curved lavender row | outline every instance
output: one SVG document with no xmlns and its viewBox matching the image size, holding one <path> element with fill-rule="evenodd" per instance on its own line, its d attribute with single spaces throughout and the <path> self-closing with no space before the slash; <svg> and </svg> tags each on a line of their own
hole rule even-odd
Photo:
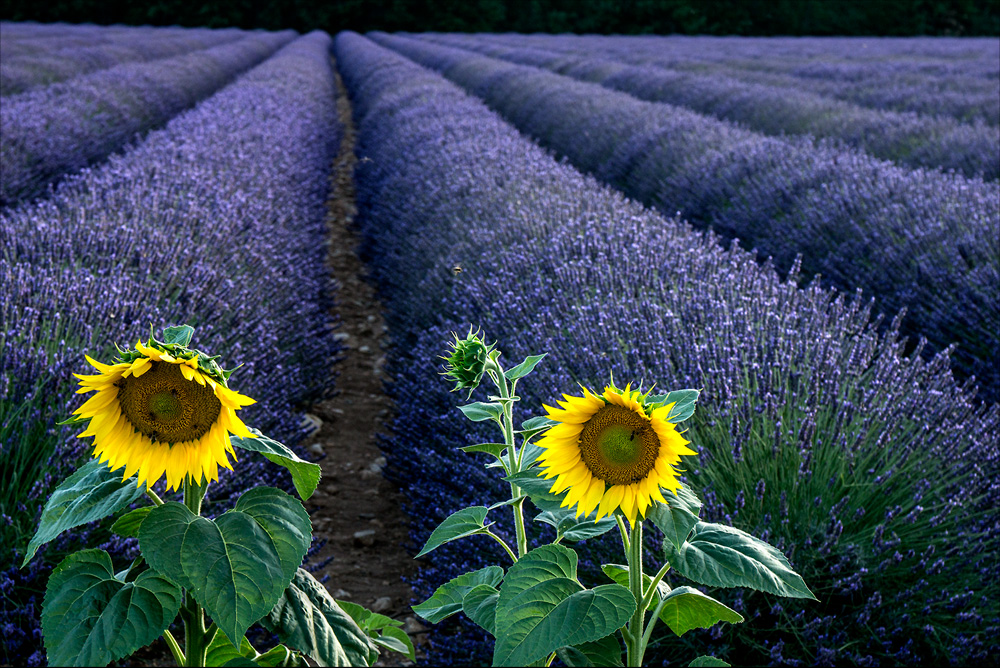
<svg viewBox="0 0 1000 668">
<path fill-rule="evenodd" d="M 651 65 L 733 77 L 745 82 L 811 92 L 872 108 L 951 116 L 962 121 L 980 120 L 994 126 L 1000 124 L 1000 95 L 997 64 L 1000 60 L 995 40 L 939 39 L 894 40 L 886 39 L 842 40 L 825 38 L 803 39 L 781 49 L 783 40 L 772 38 L 650 37 L 554 36 L 519 35 L 515 36 L 483 36 L 494 43 L 538 46 L 583 55 L 599 54 L 636 65 Z M 920 58 L 936 48 L 960 50 L 976 54 L 975 58 L 954 57 L 943 62 L 928 62 Z M 852 48 L 864 60 L 869 52 L 880 53 L 880 58 L 864 63 L 851 62 Z M 819 56 L 809 63 L 803 59 Z"/>
<path fill-rule="evenodd" d="M 940 596 L 939 585 L 976 582 L 976 594 L 991 592 L 996 517 L 985 536 L 961 535 L 963 555 L 915 586 L 911 576 L 927 556 L 911 555 L 893 562 L 893 549 L 878 537 L 906 532 L 914 547 L 941 540 L 945 527 L 962 526 L 961 511 L 950 515 L 942 497 L 931 512 L 942 524 L 914 539 L 903 516 L 874 507 L 860 520 L 844 485 L 877 485 L 889 510 L 898 498 L 912 513 L 914 477 L 966 483 L 962 495 L 989 490 L 999 456 L 994 436 L 1000 424 L 1000 407 L 977 407 L 956 387 L 943 355 L 926 364 L 918 355 L 903 356 L 895 327 L 879 336 L 863 303 L 814 286 L 802 290 L 738 248 L 724 252 L 715 239 L 675 220 L 667 220 L 547 155 L 482 104 L 440 77 L 352 33 L 340 33 L 334 46 L 358 125 L 358 205 L 366 258 L 380 289 L 394 343 L 390 365 L 398 417 L 384 445 L 390 475 L 402 488 L 411 513 L 413 545 L 420 546 L 440 520 L 465 505 L 500 501 L 495 478 L 456 447 L 494 437 L 490 430 L 463 420 L 437 371 L 447 332 L 481 324 L 490 339 L 498 339 L 508 366 L 530 353 L 550 354 L 519 390 L 522 419 L 580 383 L 604 384 L 611 369 L 617 378 L 656 380 L 660 387 L 705 387 L 690 437 L 705 452 L 690 481 L 700 488 L 735 460 L 754 483 L 779 451 L 794 462 L 789 476 L 767 480 L 766 502 L 796 508 L 809 543 L 784 546 L 829 609 L 814 609 L 787 625 L 814 654 L 855 643 L 839 655 L 839 661 L 858 661 L 887 641 L 896 660 L 905 660 L 924 648 L 900 647 L 907 637 L 923 638 L 922 624 L 939 623 L 961 641 L 977 634 L 974 626 L 937 612 L 900 623 L 900 615 Z M 504 558 L 493 543 L 472 540 L 444 545 L 429 556 L 414 585 L 419 597 L 464 571 Z M 488 651 L 483 633 L 460 620 L 432 634 L 433 663 L 477 664 Z M 889 606 L 830 613 L 841 599 L 881 588 Z M 600 558 L 620 558 L 620 546 L 588 540 L 580 566 L 592 578 Z M 707 490 L 708 517 L 720 517 L 739 502 Z M 840 518 L 866 539 L 857 545 L 838 544 Z M 853 473 L 830 482 L 818 463 L 832 459 Z M 837 507 L 812 502 L 830 483 Z M 507 513 L 495 513 L 500 532 L 514 533 Z M 871 574 L 862 577 L 851 550 L 862 552 Z M 733 633 L 771 633 L 748 624 Z M 780 537 L 787 523 L 775 520 L 771 532 Z M 867 631 L 881 625 L 904 636 Z"/>
<path fill-rule="evenodd" d="M 159 125 L 232 80 L 236 75 L 260 62 L 296 36 L 292 30 L 278 33 L 253 34 L 236 42 L 193 53 L 148 63 L 129 63 L 28 92 L 7 100 L 0 107 L 0 205 L 8 205 L 37 196 L 65 173 L 83 168 L 119 149 L 136 135 Z"/>
<path fill-rule="evenodd" d="M 968 176 L 994 180 L 1000 178 L 1000 131 L 982 122 L 966 124 L 950 118 L 869 109 L 803 91 L 785 89 L 744 82 L 734 78 L 716 75 L 702 75 L 649 66 L 633 66 L 606 59 L 567 55 L 530 47 L 507 48 L 494 46 L 473 36 L 455 35 L 429 35 L 422 38 L 523 65 L 540 67 L 626 93 L 643 100 L 668 103 L 743 125 L 755 131 L 770 135 L 809 135 L 841 141 L 873 156 L 908 166 L 956 170 Z"/>
<path fill-rule="evenodd" d="M 958 340 L 957 369 L 980 380 L 986 401 L 1000 399 L 1000 210 L 1000 185 L 936 172 L 903 169 L 859 153 L 804 139 L 766 137 L 668 104 L 642 102 L 630 96 L 549 72 L 414 39 L 374 33 L 373 38 L 438 71 L 479 96 L 519 128 L 570 159 L 577 166 L 669 215 L 676 212 L 772 256 L 780 269 L 788 269 L 800 254 L 806 275 L 818 273 L 844 291 L 861 288 L 877 297 L 879 310 L 891 312 L 907 309 L 906 330 L 926 337 L 939 350 Z"/>
<path fill-rule="evenodd" d="M 0 97 L 12 95 L 95 71 L 130 62 L 144 62 L 206 49 L 240 39 L 246 33 L 231 29 L 219 30 L 135 27 L 110 39 L 78 46 L 67 46 L 61 42 L 39 53 L 7 57 L 0 61 Z"/>
</svg>

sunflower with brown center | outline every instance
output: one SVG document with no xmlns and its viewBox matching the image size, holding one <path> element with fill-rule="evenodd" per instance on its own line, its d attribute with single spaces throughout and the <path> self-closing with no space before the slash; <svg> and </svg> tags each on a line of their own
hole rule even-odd
<svg viewBox="0 0 1000 668">
<path fill-rule="evenodd" d="M 123 480 L 138 473 L 138 484 L 145 482 L 148 489 L 165 475 L 169 489 L 177 489 L 189 477 L 194 484 L 218 480 L 218 466 L 232 469 L 227 454 L 236 455 L 229 440 L 230 433 L 247 438 L 255 437 L 236 415 L 236 411 L 256 401 L 227 388 L 226 375 L 212 360 L 183 346 L 171 345 L 172 353 L 151 339 L 146 345 L 136 342 L 135 351 L 125 351 L 118 363 L 107 365 L 85 357 L 100 373 L 93 375 L 74 374 L 80 381 L 79 393 L 97 392 L 73 413 L 81 419 L 90 419 L 89 427 L 77 437 L 94 437 L 94 456 L 107 463 L 113 472 L 124 467 Z"/>
<path fill-rule="evenodd" d="M 645 394 L 628 386 L 622 391 L 611 385 L 598 395 L 583 387 L 583 397 L 564 395 L 565 401 L 556 402 L 563 408 L 544 406 L 549 418 L 559 423 L 551 427 L 537 444 L 545 450 L 538 458 L 546 479 L 556 478 L 550 492 L 557 494 L 569 489 L 561 506 L 577 508 L 577 516 L 588 516 L 597 508 L 596 520 L 613 513 L 619 508 L 632 524 L 655 501 L 667 503 L 659 488 L 677 490 L 680 484 L 675 466 L 680 463 L 680 456 L 696 454 L 676 429 L 676 425 L 666 421 L 674 404 L 655 407 L 644 404 Z"/>
</svg>

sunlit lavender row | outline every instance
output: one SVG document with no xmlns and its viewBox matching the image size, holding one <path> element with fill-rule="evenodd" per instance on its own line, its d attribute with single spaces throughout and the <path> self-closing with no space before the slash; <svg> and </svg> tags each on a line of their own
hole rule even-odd
<svg viewBox="0 0 1000 668">
<path fill-rule="evenodd" d="M 952 118 L 871 109 L 805 91 L 744 82 L 734 76 L 694 73 L 654 66 L 627 65 L 604 57 L 576 55 L 531 47 L 501 47 L 472 35 L 419 35 L 440 43 L 471 50 L 515 63 L 549 69 L 562 74 L 624 92 L 643 100 L 669 103 L 736 123 L 768 135 L 808 134 L 818 138 L 830 138 L 903 166 L 939 168 L 991 180 L 1000 179 L 1000 130 L 983 122 L 963 123 Z"/>
<path fill-rule="evenodd" d="M 893 313 L 906 308 L 905 332 L 927 337 L 938 351 L 957 341 L 956 363 L 964 375 L 976 375 L 987 401 L 1000 399 L 1000 211 L 1000 184 L 931 171 L 903 169 L 858 152 L 804 139 L 767 137 L 669 104 L 645 102 L 621 93 L 533 67 L 523 66 L 420 40 L 374 32 L 373 38 L 437 70 L 479 96 L 521 130 L 568 158 L 577 166 L 666 214 L 676 213 L 772 257 L 779 268 L 786 271 L 800 254 L 805 275 L 822 274 L 824 280 L 846 292 L 860 288 L 877 299 L 878 310 Z"/>
<path fill-rule="evenodd" d="M 603 387 L 613 370 L 615 381 L 656 382 L 659 388 L 704 387 L 696 420 L 687 436 L 703 454 L 686 477 L 706 498 L 708 514 L 764 536 L 785 551 L 813 588 L 821 603 L 778 606 L 766 596 L 736 594 L 728 601 L 754 623 L 689 634 L 683 647 L 665 643 L 649 664 L 707 653 L 744 663 L 817 663 L 935 660 L 957 663 L 995 651 L 997 519 L 979 520 L 975 511 L 997 501 L 999 407 L 978 407 L 952 380 L 946 355 L 925 363 L 918 353 L 904 355 L 896 323 L 880 334 L 865 301 L 784 279 L 737 246 L 725 251 L 712 236 L 656 214 L 545 153 L 475 98 L 430 71 L 353 33 L 340 34 L 334 49 L 352 100 L 358 131 L 358 207 L 366 258 L 380 286 L 395 346 L 390 365 L 398 418 L 383 448 L 412 513 L 414 546 L 422 544 L 436 524 L 459 506 L 497 502 L 490 472 L 455 446 L 489 440 L 493 433 L 463 420 L 455 405 L 462 401 L 439 376 L 439 356 L 452 330 L 464 333 L 472 323 L 498 342 L 508 368 L 528 354 L 549 353 L 519 390 L 521 419 L 582 384 Z M 418 599 L 458 574 L 503 558 L 490 540 L 441 546 L 428 558 L 415 584 Z M 466 621 L 436 627 L 428 658 L 431 663 L 476 664 L 489 652 L 487 636 Z M 589 540 L 580 565 L 588 585 L 605 583 L 595 565 L 614 556 L 616 546 Z M 512 535 L 504 515 L 495 531 Z M 947 545 L 962 556 L 942 558 Z M 534 522 L 535 536 L 548 528 Z"/>
<path fill-rule="evenodd" d="M 330 167 L 344 130 L 337 120 L 329 36 L 315 32 L 296 41 L 189 112 L 180 115 L 137 146 L 88 173 L 66 179 L 51 198 L 0 213 L 0 278 L 2 386 L 0 390 L 3 496 L 3 506 L 19 526 L 3 525 L 4 533 L 20 529 L 21 539 L 4 543 L 22 550 L 35 522 L 36 512 L 12 510 L 43 493 L 84 455 L 85 441 L 72 438 L 80 429 L 54 427 L 52 422 L 80 405 L 71 372 L 85 372 L 84 352 L 107 362 L 115 353 L 111 343 L 130 344 L 149 334 L 143 328 L 188 322 L 196 327 L 195 346 L 222 356 L 228 366 L 244 365 L 232 376 L 232 386 L 259 402 L 246 410 L 246 421 L 292 443 L 301 435 L 295 406 L 330 391 L 331 366 L 339 352 L 329 311 L 331 284 L 326 262 L 324 217 Z M 39 642 L 31 633 L 38 609 L 13 610 L 3 605 L 7 657 L 27 657 Z M 241 457 L 241 464 L 211 494 L 216 502 L 244 489 L 247 481 L 272 481 L 273 470 Z M 40 584 L 20 583 L 26 592 Z"/>
<path fill-rule="evenodd" d="M 1000 45 L 995 38 L 969 39 L 916 38 L 904 39 L 819 38 L 769 39 L 694 37 L 647 37 L 557 36 L 530 35 L 517 37 L 517 44 L 549 48 L 582 55 L 600 55 L 631 64 L 653 65 L 705 74 L 720 74 L 746 82 L 807 91 L 873 108 L 951 116 L 963 121 L 981 120 L 996 127 L 1000 122 Z M 487 40 L 509 45 L 508 36 L 482 36 Z"/>
<path fill-rule="evenodd" d="M 138 27 L 113 32 L 114 38 L 88 39 L 81 44 L 79 39 L 74 39 L 74 30 L 68 29 L 58 41 L 58 47 L 46 49 L 25 49 L 19 54 L 19 45 L 37 47 L 37 40 L 29 37 L 16 38 L 20 24 L 13 24 L 15 28 L 3 31 L 2 39 L 12 41 L 15 45 L 4 48 L 0 54 L 0 96 L 8 96 L 34 88 L 69 79 L 85 73 L 109 68 L 129 62 L 142 62 L 165 58 L 208 48 L 236 40 L 245 35 L 242 31 L 231 29 L 222 30 Z"/>
<path fill-rule="evenodd" d="M 276 33 L 250 33 L 244 38 L 208 49 L 147 63 L 128 63 L 6 98 L 0 108 L 0 205 L 8 205 L 37 196 L 66 173 L 81 169 L 119 149 L 137 134 L 158 126 L 226 84 L 240 73 L 257 64 L 295 37 L 293 30 Z"/>
</svg>

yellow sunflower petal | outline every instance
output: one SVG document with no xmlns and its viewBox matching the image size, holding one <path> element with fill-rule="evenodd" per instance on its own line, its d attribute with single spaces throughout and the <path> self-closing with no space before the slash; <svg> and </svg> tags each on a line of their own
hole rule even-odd
<svg viewBox="0 0 1000 668">
<path fill-rule="evenodd" d="M 584 497 L 578 506 L 578 511 L 577 516 L 589 516 L 599 504 L 603 497 L 605 492 L 605 482 L 599 478 L 593 477 L 592 481 Z"/>
<path fill-rule="evenodd" d="M 608 486 L 599 504 L 599 508 L 597 518 L 599 519 L 605 516 L 611 515 L 619 506 L 624 494 L 624 486 L 617 485 Z"/>
</svg>

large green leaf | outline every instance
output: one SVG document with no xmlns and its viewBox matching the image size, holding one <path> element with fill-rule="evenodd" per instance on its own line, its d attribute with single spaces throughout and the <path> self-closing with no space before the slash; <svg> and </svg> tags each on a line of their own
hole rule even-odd
<svg viewBox="0 0 1000 668">
<path fill-rule="evenodd" d="M 684 389 L 658 395 L 651 395 L 647 398 L 647 402 L 657 407 L 674 404 L 667 416 L 665 421 L 675 424 L 685 421 L 693 415 L 696 403 L 700 394 L 700 390 Z"/>
<path fill-rule="evenodd" d="M 414 558 L 420 558 L 443 544 L 465 537 L 486 532 L 485 518 L 488 510 L 485 506 L 473 506 L 457 511 L 452 514 L 436 527 L 422 549 Z"/>
<path fill-rule="evenodd" d="M 690 630 L 697 628 L 710 628 L 720 621 L 739 623 L 745 620 L 742 616 L 722 603 L 692 587 L 684 586 L 672 590 L 666 596 L 659 617 L 676 635 L 680 636 Z"/>
<path fill-rule="evenodd" d="M 337 603 L 372 640 L 378 646 L 407 655 L 410 660 L 415 660 L 415 649 L 410 638 L 402 629 L 403 623 L 394 619 L 369 610 L 358 604 L 346 601 L 336 600 Z"/>
<path fill-rule="evenodd" d="M 49 664 L 55 666 L 103 666 L 126 656 L 157 639 L 176 617 L 182 601 L 182 592 L 175 584 L 151 570 L 143 571 L 132 583 L 116 579 L 110 557 L 104 550 L 90 549 L 71 554 L 54 570 L 47 584 L 42 613 L 42 630 Z"/>
<path fill-rule="evenodd" d="M 111 528 L 112 532 L 122 537 L 128 538 L 137 537 L 139 528 L 142 522 L 152 509 L 152 506 L 144 506 L 132 510 L 126 514 L 118 518 L 113 524 Z"/>
<path fill-rule="evenodd" d="M 508 370 L 504 373 L 505 377 L 510 380 L 516 380 L 529 374 L 534 368 L 548 353 L 544 353 L 540 355 L 528 355 L 525 360 L 516 366 Z"/>
<path fill-rule="evenodd" d="M 239 650 L 224 633 L 216 633 L 207 650 L 206 666 L 220 666 L 228 664 L 230 661 L 245 660 L 244 665 L 253 665 L 252 661 L 257 655 L 256 651 L 245 637 L 241 638 Z"/>
<path fill-rule="evenodd" d="M 234 508 L 213 521 L 193 514 L 184 504 L 169 502 L 152 510 L 143 522 L 139 531 L 140 548 L 152 568 L 189 590 L 235 646 L 251 624 L 270 612 L 292 579 L 311 542 L 311 527 L 308 515 L 298 500 L 273 487 L 257 487 L 244 494 Z"/>
<path fill-rule="evenodd" d="M 606 517 L 596 522 L 593 519 L 593 513 L 589 518 L 577 517 L 575 509 L 562 509 L 555 511 L 545 511 L 536 516 L 535 520 L 553 526 L 557 532 L 557 538 L 561 540 L 578 541 L 590 539 L 603 534 L 617 526 L 614 517 Z"/>
<path fill-rule="evenodd" d="M 64 531 L 83 524 L 99 520 L 111 515 L 132 503 L 145 493 L 145 488 L 136 486 L 136 477 L 131 477 L 123 482 L 121 473 L 112 473 L 106 464 L 92 458 L 59 485 L 46 502 L 36 533 L 29 543 L 22 567 L 30 561 L 40 546 L 52 540 Z"/>
<path fill-rule="evenodd" d="M 554 479 L 547 480 L 539 476 L 540 469 L 536 467 L 521 471 L 503 479 L 517 485 L 523 493 L 528 495 L 535 506 L 544 511 L 558 512 L 564 510 L 560 505 L 565 497 L 566 491 L 559 494 L 553 494 L 549 491 L 555 483 Z M 591 516 L 591 522 L 596 515 L 596 509 Z"/>
<path fill-rule="evenodd" d="M 260 622 L 269 630 L 277 634 L 283 642 L 313 659 L 321 666 L 343 666 L 372 665 L 379 654 L 368 637 L 351 616 L 340 607 L 323 585 L 304 569 L 297 569 L 293 579 L 274 607 Z"/>
<path fill-rule="evenodd" d="M 517 666 L 530 664 L 561 648 L 596 641 L 614 632 L 625 624 L 635 609 L 635 599 L 628 589 L 616 584 L 604 585 L 588 591 L 576 579 L 577 556 L 575 552 L 561 545 L 546 545 L 531 551 L 512 566 L 505 578 L 498 597 L 495 626 L 497 640 L 494 653 L 494 666 Z"/>
<path fill-rule="evenodd" d="M 612 634 L 597 641 L 582 644 L 577 646 L 560 648 L 557 652 L 557 656 L 570 668 L 584 668 L 617 667 L 623 666 L 622 655 L 622 646 L 616 634 Z"/>
<path fill-rule="evenodd" d="M 679 490 L 675 493 L 669 490 L 663 495 L 669 503 L 654 502 L 647 511 L 646 516 L 663 532 L 665 537 L 679 550 L 698 521 L 698 515 L 703 504 L 688 487 L 682 484 Z"/>
<path fill-rule="evenodd" d="M 496 587 L 504 577 L 503 569 L 498 566 L 490 566 L 482 569 L 461 575 L 444 584 L 437 589 L 430 599 L 420 604 L 412 606 L 413 611 L 423 618 L 432 623 L 437 623 L 463 609 L 463 601 L 467 593 L 478 585 L 484 584 Z"/>
<path fill-rule="evenodd" d="M 498 590 L 493 586 L 482 584 L 474 587 L 466 593 L 463 602 L 462 609 L 469 618 L 492 635 L 495 631 L 495 618 L 496 606 L 499 595 Z"/>
<path fill-rule="evenodd" d="M 788 561 L 780 551 L 766 543 L 744 532 L 729 526 L 700 522 L 695 525 L 688 539 L 679 550 L 669 542 L 663 542 L 666 556 L 672 567 L 690 580 L 713 587 L 746 587 L 786 597 L 816 599 L 799 575 L 792 570 Z"/>
<path fill-rule="evenodd" d="M 286 468 L 291 473 L 293 484 L 297 492 L 304 501 L 314 493 L 321 476 L 321 467 L 317 464 L 305 461 L 297 456 L 293 451 L 283 444 L 263 435 L 260 431 L 249 427 L 249 431 L 257 436 L 257 438 L 246 438 L 230 435 L 230 444 L 245 450 L 260 453 L 271 462 Z"/>
</svg>

